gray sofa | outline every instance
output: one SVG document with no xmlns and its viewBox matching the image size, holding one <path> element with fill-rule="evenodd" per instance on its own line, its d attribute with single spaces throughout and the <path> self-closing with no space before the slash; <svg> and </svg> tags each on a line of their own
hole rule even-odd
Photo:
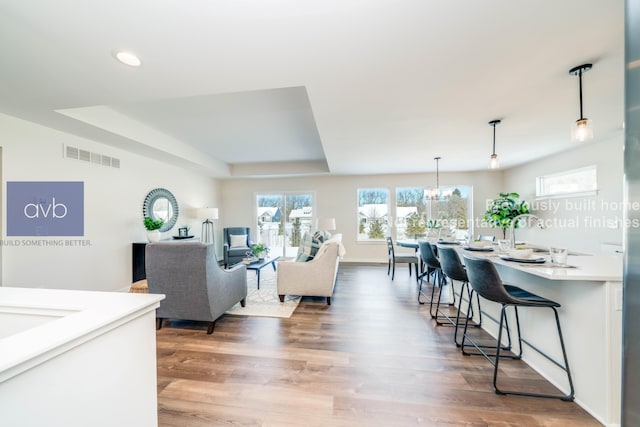
<svg viewBox="0 0 640 427">
<path fill-rule="evenodd" d="M 146 272 L 149 292 L 167 295 L 156 312 L 157 328 L 161 329 L 163 319 L 179 319 L 209 322 L 207 333 L 213 333 L 215 321 L 239 301 L 244 307 L 247 294 L 246 268 L 242 263 L 228 270 L 223 270 L 216 259 L 214 245 L 195 242 L 173 243 L 151 243 L 146 246 Z"/>
</svg>

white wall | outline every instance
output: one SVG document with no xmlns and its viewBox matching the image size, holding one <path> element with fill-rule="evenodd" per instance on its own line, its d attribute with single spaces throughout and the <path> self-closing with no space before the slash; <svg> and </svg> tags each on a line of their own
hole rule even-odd
<svg viewBox="0 0 640 427">
<path fill-rule="evenodd" d="M 517 229 L 516 238 L 530 243 L 544 245 L 556 244 L 565 245 L 574 250 L 595 253 L 599 252 L 601 243 L 622 244 L 622 232 L 620 228 L 613 229 L 601 224 L 623 218 L 621 210 L 607 209 L 614 205 L 619 205 L 622 200 L 622 136 L 612 140 L 584 145 L 577 145 L 575 149 L 503 171 L 483 171 L 463 173 L 440 173 L 440 185 L 472 185 L 474 189 L 474 216 L 476 223 L 474 234 L 502 235 L 501 229 L 482 228 L 480 218 L 485 210 L 488 200 L 496 198 L 500 192 L 518 192 L 523 200 L 535 202 L 535 178 L 541 175 L 578 168 L 593 164 L 597 165 L 599 191 L 597 196 L 586 198 L 555 199 L 561 206 L 557 212 L 545 211 L 533 211 L 545 219 L 554 219 L 559 226 L 573 220 L 576 224 L 544 230 Z M 321 177 L 242 179 L 222 180 L 221 185 L 221 227 L 247 225 L 251 226 L 255 237 L 255 197 L 257 193 L 297 191 L 304 192 L 315 192 L 316 217 L 335 217 L 338 229 L 342 234 L 347 253 L 344 261 L 371 261 L 386 262 L 386 249 L 383 243 L 357 243 L 356 197 L 358 188 L 388 187 L 392 195 L 396 187 L 422 186 L 429 187 L 435 183 L 435 175 L 431 173 L 413 174 L 354 176 L 325 176 Z M 576 210 L 587 205 L 588 210 Z"/>
<path fill-rule="evenodd" d="M 575 169 L 596 164 L 597 170 L 598 192 L 596 196 L 586 197 L 575 197 L 541 200 L 537 210 L 532 211 L 546 221 L 556 225 L 545 230 L 533 229 L 517 229 L 516 239 L 543 245 L 562 245 L 578 251 L 593 253 L 600 253 L 600 245 L 604 243 L 622 245 L 622 227 L 610 228 L 609 223 L 618 223 L 622 218 L 622 210 L 620 206 L 623 199 L 623 139 L 621 135 L 613 139 L 586 145 L 576 145 L 575 149 L 542 159 L 505 171 L 504 179 L 509 188 L 517 189 L 523 199 L 531 203 L 535 201 L 536 177 L 543 175 Z M 541 202 L 557 204 L 545 206 Z M 554 212 L 555 207 L 559 208 Z"/>
<path fill-rule="evenodd" d="M 357 189 L 362 188 L 388 188 L 394 202 L 395 188 L 418 186 L 429 187 L 435 185 L 436 178 L 434 173 L 419 174 L 378 175 L 358 176 L 324 176 L 318 177 L 222 180 L 221 185 L 222 210 L 219 221 L 222 227 L 233 226 L 252 226 L 252 236 L 256 236 L 255 196 L 259 193 L 297 191 L 315 193 L 315 218 L 336 217 L 337 232 L 343 233 L 343 241 L 346 251 L 345 261 L 376 262 L 386 262 L 387 258 L 386 246 L 385 242 L 375 242 L 357 243 Z M 496 197 L 501 190 L 502 182 L 502 172 L 483 171 L 464 173 L 440 173 L 440 185 L 470 185 L 474 187 L 474 216 L 479 217 L 485 209 L 486 199 Z M 496 234 L 498 230 L 482 230 L 484 234 Z"/>
<path fill-rule="evenodd" d="M 81 238 L 91 241 L 91 247 L 44 247 L 2 246 L 2 285 L 9 286 L 102 290 L 125 290 L 131 282 L 131 242 L 147 240 L 142 221 L 142 203 L 148 191 L 158 187 L 168 188 L 176 196 L 181 211 L 177 226 L 188 223 L 192 226 L 192 233 L 199 236 L 202 218 L 196 218 L 194 209 L 204 206 L 219 207 L 220 219 L 216 221 L 216 242 L 220 253 L 222 226 L 249 225 L 255 229 L 255 195 L 260 192 L 306 191 L 315 193 L 316 217 L 336 217 L 338 231 L 342 232 L 347 253 L 344 261 L 367 261 L 386 262 L 386 249 L 383 243 L 357 243 L 356 197 L 358 188 L 386 187 L 393 192 L 396 187 L 422 186 L 429 187 L 435 183 L 434 173 L 360 176 L 328 176 L 295 178 L 233 179 L 219 181 L 173 166 L 0 114 L 3 192 L 7 181 L 85 181 L 85 236 Z M 474 189 L 474 216 L 477 220 L 485 209 L 487 199 L 493 199 L 500 191 L 517 191 L 528 201 L 534 201 L 536 176 L 596 164 L 598 168 L 598 195 L 592 198 L 560 199 L 562 207 L 558 213 L 536 212 L 544 218 L 555 218 L 560 222 L 580 216 L 577 227 L 560 227 L 553 230 L 518 230 L 517 239 L 539 244 L 564 244 L 575 250 L 598 252 L 601 243 L 622 243 L 622 230 L 584 223 L 585 216 L 595 220 L 613 220 L 622 218 L 622 212 L 602 209 L 603 204 L 620 203 L 622 199 L 622 137 L 613 140 L 577 147 L 573 150 L 508 170 L 495 172 L 440 173 L 440 185 L 472 185 Z M 63 144 L 121 158 L 121 169 L 115 169 L 62 158 Z M 585 200 L 592 200 L 596 207 L 586 212 L 566 209 L 580 206 Z M 475 233 L 501 235 L 500 230 L 484 230 L 476 228 Z M 7 224 L 3 218 L 3 243 L 9 240 L 4 233 Z M 6 200 L 3 194 L 3 212 Z"/>
<path fill-rule="evenodd" d="M 202 218 L 195 218 L 195 209 L 204 206 L 218 207 L 218 182 L 208 177 L 111 147 L 0 114 L 0 130 L 3 159 L 2 172 L 3 190 L 7 181 L 83 181 L 85 185 L 85 212 L 84 237 L 71 238 L 89 240 L 92 246 L 64 247 L 7 246 L 6 241 L 39 239 L 34 237 L 6 238 L 6 221 L 3 220 L 2 286 L 11 286 L 98 290 L 126 290 L 131 282 L 131 242 L 146 241 L 146 232 L 142 224 L 142 207 L 145 197 L 150 190 L 160 187 L 170 190 L 179 202 L 180 214 L 176 226 L 190 223 L 192 234 L 200 235 Z M 63 158 L 63 144 L 119 158 L 122 166 L 118 169 Z M 165 234 L 166 239 L 178 232 L 175 228 Z M 2 211 L 7 204 L 3 194 Z M 58 239 L 45 237 L 40 240 Z"/>
</svg>

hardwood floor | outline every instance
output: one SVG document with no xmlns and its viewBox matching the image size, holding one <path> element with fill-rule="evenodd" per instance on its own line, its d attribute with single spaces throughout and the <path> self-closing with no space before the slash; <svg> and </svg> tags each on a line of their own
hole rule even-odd
<svg viewBox="0 0 640 427">
<path fill-rule="evenodd" d="M 206 336 L 206 323 L 172 323 L 157 332 L 159 426 L 415 426 L 587 426 L 600 424 L 575 403 L 547 399 L 495 395 L 491 385 L 493 368 L 484 358 L 463 356 L 453 343 L 451 327 L 435 326 L 428 313 L 428 305 L 417 305 L 415 279 L 403 268 L 397 269 L 395 280 L 391 282 L 386 273 L 386 266 L 352 266 L 342 263 L 332 304 L 328 307 L 324 298 L 304 298 L 290 319 L 232 316 L 226 315 L 217 321 L 214 334 Z M 508 361 L 501 365 L 504 375 L 519 385 L 543 392 L 554 389 L 522 361 Z"/>
</svg>

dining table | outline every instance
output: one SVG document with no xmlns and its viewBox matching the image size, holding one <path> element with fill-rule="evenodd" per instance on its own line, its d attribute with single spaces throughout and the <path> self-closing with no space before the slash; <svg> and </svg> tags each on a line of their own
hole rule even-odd
<svg viewBox="0 0 640 427">
<path fill-rule="evenodd" d="M 409 248 L 413 248 L 417 252 L 419 249 L 419 243 L 425 241 L 430 243 L 435 246 L 437 251 L 437 245 L 448 245 L 459 246 L 463 245 L 463 242 L 458 240 L 448 241 L 440 240 L 436 238 L 431 239 L 423 238 L 421 239 L 398 239 L 396 242 L 397 246 Z"/>
<path fill-rule="evenodd" d="M 413 248 L 416 252 L 419 248 L 419 240 L 417 239 L 399 239 L 396 241 L 396 245 L 400 247 Z"/>
</svg>

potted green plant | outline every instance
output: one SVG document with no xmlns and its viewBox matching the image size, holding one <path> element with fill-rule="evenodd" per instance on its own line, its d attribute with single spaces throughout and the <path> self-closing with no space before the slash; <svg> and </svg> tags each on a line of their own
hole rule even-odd
<svg viewBox="0 0 640 427">
<path fill-rule="evenodd" d="M 499 193 L 499 197 L 493 200 L 489 205 L 487 211 L 483 214 L 482 219 L 489 224 L 490 228 L 502 228 L 503 232 L 503 239 L 506 239 L 506 231 L 510 226 L 512 221 L 517 215 L 530 213 L 526 202 L 522 200 L 518 202 L 519 194 L 514 192 L 509 193 Z M 518 227 L 516 223 L 514 227 Z"/>
<path fill-rule="evenodd" d="M 145 217 L 143 222 L 145 227 L 147 231 L 147 237 L 150 242 L 155 242 L 159 241 L 161 236 L 160 234 L 160 230 L 164 224 L 164 220 L 155 220 L 150 217 Z"/>
<path fill-rule="evenodd" d="M 264 243 L 257 243 L 251 246 L 251 251 L 256 258 L 260 259 L 264 259 L 268 255 L 269 249 Z"/>
</svg>

